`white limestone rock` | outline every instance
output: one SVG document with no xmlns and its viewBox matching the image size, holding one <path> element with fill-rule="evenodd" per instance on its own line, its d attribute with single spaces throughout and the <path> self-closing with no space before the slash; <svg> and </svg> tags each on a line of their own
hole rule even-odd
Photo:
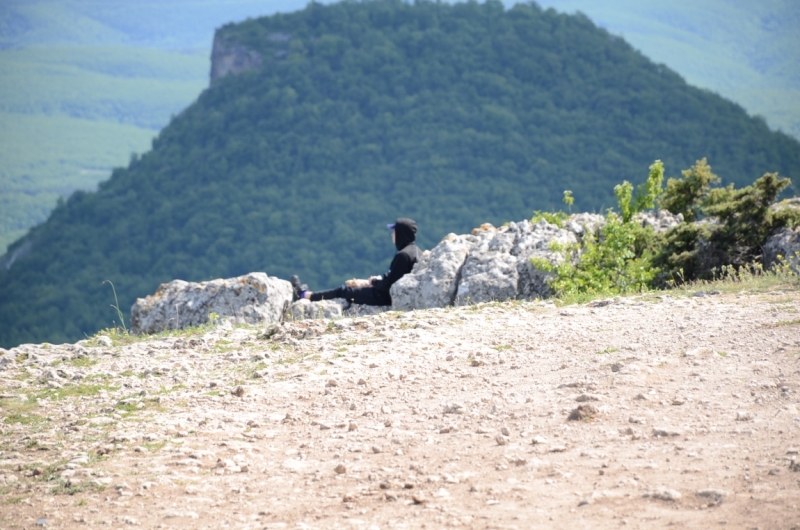
<svg viewBox="0 0 800 530">
<path fill-rule="evenodd" d="M 658 233 L 667 231 L 683 222 L 684 219 L 682 214 L 673 214 L 667 210 L 652 210 L 637 213 L 633 216 L 633 220 L 639 223 L 644 227 L 652 227 L 654 232 Z"/>
<path fill-rule="evenodd" d="M 403 277 L 391 289 L 394 310 L 409 310 L 513 299 L 545 298 L 553 294 L 546 281 L 550 275 L 531 264 L 531 257 L 541 258 L 555 264 L 564 258 L 560 254 L 551 250 L 551 243 L 556 242 L 566 245 L 579 242 L 576 233 L 541 221 L 535 225 L 526 220 L 519 223 L 510 223 L 498 229 L 489 224 L 485 224 L 468 235 L 450 234 L 431 251 L 425 253 L 412 272 Z"/>
<path fill-rule="evenodd" d="M 306 300 L 298 300 L 292 304 L 289 311 L 292 320 L 321 319 L 331 319 L 347 317 L 357 317 L 374 315 L 391 309 L 391 306 L 375 306 L 352 304 L 344 299 L 334 299 L 314 302 Z"/>
<path fill-rule="evenodd" d="M 455 297 L 459 273 L 466 259 L 470 246 L 467 236 L 458 236 L 451 233 L 446 236 L 433 250 L 424 252 L 421 260 L 415 266 L 411 273 L 407 274 L 394 284 L 390 290 L 394 309 L 401 310 L 424 309 L 449 306 L 453 304 Z"/>
<path fill-rule="evenodd" d="M 343 309 L 346 305 L 346 301 L 342 299 L 324 300 L 316 302 L 312 302 L 304 299 L 296 301 L 291 306 L 290 311 L 292 320 L 318 319 L 337 318 L 342 317 Z"/>
<path fill-rule="evenodd" d="M 177 280 L 161 285 L 155 294 L 137 300 L 131 310 L 131 331 L 137 334 L 147 334 L 160 332 L 166 329 L 181 329 L 207 323 L 212 312 L 224 318 L 230 317 L 239 322 L 250 324 L 259 324 L 277 322 L 289 307 L 292 299 L 292 290 L 290 282 L 273 277 L 268 277 L 266 273 L 258 272 L 235 278 L 197 283 Z"/>
<path fill-rule="evenodd" d="M 800 226 L 793 230 L 788 228 L 782 228 L 768 238 L 764 246 L 764 264 L 766 268 L 770 268 L 779 263 L 778 255 L 789 264 L 795 273 L 800 273 Z"/>
</svg>

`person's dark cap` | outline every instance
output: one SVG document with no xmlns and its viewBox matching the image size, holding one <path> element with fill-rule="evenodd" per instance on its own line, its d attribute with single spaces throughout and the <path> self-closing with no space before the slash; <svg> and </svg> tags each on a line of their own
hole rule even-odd
<svg viewBox="0 0 800 530">
<path fill-rule="evenodd" d="M 395 230 L 398 224 L 402 225 L 408 228 L 414 235 L 417 231 L 417 225 L 415 221 L 411 219 L 407 218 L 398 218 L 395 223 L 388 224 L 387 229 L 391 230 Z"/>
</svg>

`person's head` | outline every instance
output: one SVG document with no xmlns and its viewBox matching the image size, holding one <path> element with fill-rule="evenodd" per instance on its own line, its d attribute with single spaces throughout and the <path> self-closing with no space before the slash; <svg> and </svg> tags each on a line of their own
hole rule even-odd
<svg viewBox="0 0 800 530">
<path fill-rule="evenodd" d="M 400 250 L 411 243 L 415 241 L 417 229 L 417 225 L 414 220 L 407 218 L 398 218 L 396 222 L 386 226 L 392 230 L 392 235 L 393 241 L 397 249 Z"/>
</svg>

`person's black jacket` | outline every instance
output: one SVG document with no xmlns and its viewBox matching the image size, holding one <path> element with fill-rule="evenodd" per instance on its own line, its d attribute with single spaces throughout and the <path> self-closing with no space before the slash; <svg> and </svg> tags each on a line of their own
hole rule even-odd
<svg viewBox="0 0 800 530">
<path fill-rule="evenodd" d="M 395 224 L 395 245 L 398 251 L 395 255 L 391 263 L 389 271 L 381 276 L 380 279 L 373 280 L 372 284 L 377 294 L 383 294 L 387 295 L 391 286 L 404 275 L 410 272 L 421 256 L 421 252 L 415 243 L 417 228 L 416 222 L 410 219 L 404 218 L 399 218 Z"/>
</svg>

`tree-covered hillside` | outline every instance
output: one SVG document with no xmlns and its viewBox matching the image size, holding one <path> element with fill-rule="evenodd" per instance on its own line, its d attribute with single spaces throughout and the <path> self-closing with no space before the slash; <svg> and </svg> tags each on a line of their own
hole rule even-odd
<svg viewBox="0 0 800 530">
<path fill-rule="evenodd" d="M 0 276 L 0 345 L 73 339 L 111 324 L 113 296 L 103 279 L 115 282 L 122 309 L 171 279 L 202 280 L 260 270 L 286 278 L 296 272 L 314 288 L 332 286 L 349 277 L 382 272 L 394 252 L 383 225 L 402 214 L 419 221 L 421 246 L 429 248 L 449 231 L 464 232 L 481 223 L 522 219 L 558 203 L 565 188 L 575 192 L 575 208 L 596 210 L 613 205 L 612 187 L 621 180 L 642 181 L 652 160 L 661 158 L 672 176 L 705 155 L 724 180 L 742 186 L 768 170 L 791 176 L 800 174 L 800 144 L 786 135 L 770 132 L 763 120 L 749 118 L 742 108 L 708 92 L 690 87 L 670 69 L 652 62 L 587 19 L 523 4 L 507 10 L 499 2 L 447 4 L 388 1 L 311 5 L 299 12 L 257 19 L 221 28 L 221 34 L 262 54 L 263 68 L 226 78 L 170 123 L 153 143 L 153 150 L 113 173 L 96 193 L 78 192 L 57 208 L 49 220 L 12 246 Z"/>
</svg>

